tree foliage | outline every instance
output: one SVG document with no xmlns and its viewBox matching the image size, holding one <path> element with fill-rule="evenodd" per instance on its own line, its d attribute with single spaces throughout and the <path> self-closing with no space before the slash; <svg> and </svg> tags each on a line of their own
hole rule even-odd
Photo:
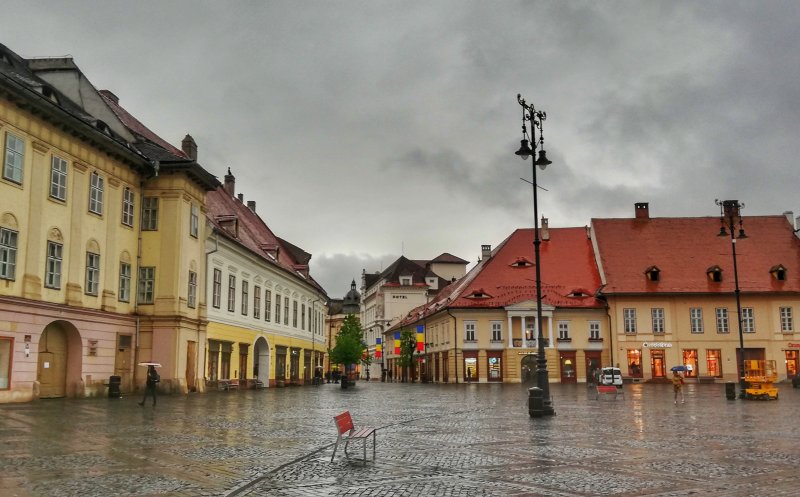
<svg viewBox="0 0 800 497">
<path fill-rule="evenodd" d="M 356 315 L 350 314 L 345 317 L 341 328 L 337 334 L 336 339 L 336 344 L 330 351 L 330 358 L 333 363 L 339 364 L 343 364 L 348 367 L 361 361 L 366 348 L 362 341 L 363 330 L 359 319 Z"/>
</svg>

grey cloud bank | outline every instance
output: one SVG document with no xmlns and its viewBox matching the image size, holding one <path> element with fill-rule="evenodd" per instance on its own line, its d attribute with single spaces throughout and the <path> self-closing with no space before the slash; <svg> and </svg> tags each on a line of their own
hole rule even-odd
<svg viewBox="0 0 800 497">
<path fill-rule="evenodd" d="M 517 92 L 546 112 L 545 145 L 553 164 L 541 175 L 540 211 L 554 226 L 583 226 L 593 217 L 630 217 L 636 201 L 650 201 L 652 216 L 716 215 L 715 198 L 737 198 L 748 204 L 744 214 L 775 214 L 798 209 L 796 159 L 800 152 L 795 130 L 800 129 L 799 8 L 792 2 L 424 2 L 125 2 L 11 2 L 4 7 L 16 20 L 3 28 L 2 42 L 23 56 L 71 55 L 99 89 L 114 90 L 125 108 L 174 145 L 188 132 L 198 141 L 200 163 L 219 178 L 230 166 L 246 199 L 257 201 L 259 213 L 278 235 L 314 254 L 311 271 L 331 296 L 342 296 L 364 268 L 371 272 L 385 268 L 400 252 L 413 259 L 431 258 L 445 251 L 474 262 L 483 243 L 497 244 L 516 228 L 532 225 L 530 187 L 518 178 L 530 176 L 530 167 L 512 155 L 519 145 L 521 110 L 516 101 Z"/>
</svg>

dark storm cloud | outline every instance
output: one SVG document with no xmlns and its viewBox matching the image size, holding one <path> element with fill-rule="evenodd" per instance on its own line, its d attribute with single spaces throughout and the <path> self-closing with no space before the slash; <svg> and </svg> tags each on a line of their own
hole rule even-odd
<svg viewBox="0 0 800 497">
<path fill-rule="evenodd" d="M 497 244 L 515 228 L 531 225 L 531 186 L 518 178 L 530 178 L 530 167 L 512 154 L 519 144 L 521 110 L 516 101 L 517 92 L 546 112 L 545 146 L 553 165 L 538 174 L 540 211 L 554 226 L 583 226 L 593 217 L 631 217 L 634 202 L 650 202 L 652 216 L 715 215 L 714 198 L 738 198 L 747 204 L 746 214 L 773 214 L 795 209 L 800 120 L 799 7 L 793 2 L 669 1 L 391 2 L 387 1 L 153 2 L 6 2 L 16 21 L 3 27 L 2 42 L 24 56 L 71 54 L 97 87 L 113 89 L 127 109 L 174 145 L 188 132 L 198 141 L 201 163 L 220 178 L 229 165 L 237 176 L 237 190 L 258 203 L 258 211 L 277 234 L 314 254 L 311 270 L 331 295 L 342 295 L 363 268 L 379 270 L 386 253 L 425 259 L 447 252 L 474 261 L 482 243 Z"/>
</svg>

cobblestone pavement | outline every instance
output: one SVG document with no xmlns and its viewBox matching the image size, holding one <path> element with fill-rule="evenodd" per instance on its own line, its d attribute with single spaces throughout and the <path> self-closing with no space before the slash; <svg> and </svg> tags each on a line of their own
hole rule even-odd
<svg viewBox="0 0 800 497">
<path fill-rule="evenodd" d="M 686 404 L 673 405 L 670 385 L 625 385 L 625 399 L 598 399 L 586 385 L 551 385 L 557 416 L 533 419 L 527 415 L 527 389 L 519 385 L 419 385 L 363 383 L 343 391 L 336 385 L 159 397 L 157 408 L 137 406 L 139 398 L 55 400 L 0 406 L 0 497 L 276 496 L 544 496 L 775 497 L 800 495 L 800 432 L 797 415 L 800 391 L 781 384 L 780 401 L 727 401 L 723 385 L 687 384 Z M 378 426 L 377 460 L 364 464 L 344 457 L 340 448 L 335 461 L 330 462 L 335 434 L 333 415 L 349 409 L 357 425 Z"/>
</svg>

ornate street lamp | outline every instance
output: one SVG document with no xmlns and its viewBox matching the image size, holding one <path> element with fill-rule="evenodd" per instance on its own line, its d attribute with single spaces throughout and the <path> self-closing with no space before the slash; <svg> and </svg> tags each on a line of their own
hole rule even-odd
<svg viewBox="0 0 800 497">
<path fill-rule="evenodd" d="M 518 102 L 522 108 L 522 129 L 523 137 L 520 148 L 515 154 L 526 160 L 531 156 L 534 221 L 534 245 L 536 301 L 537 305 L 536 314 L 538 354 L 536 375 L 538 392 L 530 388 L 529 413 L 531 417 L 555 414 L 549 392 L 549 382 L 544 343 L 542 317 L 542 301 L 540 259 L 540 241 L 538 221 L 537 165 L 543 170 L 552 162 L 547 159 L 543 145 L 544 141 L 542 130 L 543 122 L 546 118 L 546 112 L 535 109 L 533 104 L 527 105 L 525 100 L 518 94 Z M 527 131 L 526 120 L 531 123 L 531 135 Z M 541 147 L 537 159 L 536 149 Z M 538 128 L 539 136 L 537 141 L 536 134 Z"/>
<path fill-rule="evenodd" d="M 715 202 L 720 208 L 720 220 L 721 226 L 718 236 L 723 237 L 730 236 L 732 251 L 734 275 L 735 293 L 739 338 L 739 344 L 740 356 L 738 365 L 739 369 L 740 398 L 745 398 L 746 388 L 744 361 L 745 352 L 743 338 L 742 312 L 738 274 L 736 246 L 737 239 L 745 239 L 747 236 L 743 228 L 743 221 L 740 212 L 745 205 L 737 200 L 727 200 L 721 201 L 717 199 Z"/>
</svg>

